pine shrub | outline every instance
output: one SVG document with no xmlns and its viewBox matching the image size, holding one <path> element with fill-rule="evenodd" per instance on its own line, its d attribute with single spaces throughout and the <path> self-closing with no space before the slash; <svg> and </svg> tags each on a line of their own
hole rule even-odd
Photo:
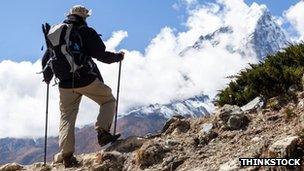
<svg viewBox="0 0 304 171">
<path fill-rule="evenodd" d="M 277 96 L 288 96 L 289 91 L 291 86 L 295 87 L 298 91 L 303 89 L 302 82 L 302 78 L 304 71 L 304 42 L 298 44 L 292 45 L 273 55 L 268 55 L 264 61 L 257 64 L 250 64 L 250 67 L 245 69 L 241 71 L 236 75 L 232 77 L 232 81 L 228 84 L 227 88 L 220 91 L 217 96 L 216 104 L 223 106 L 224 104 L 228 104 L 242 106 L 249 102 L 253 99 L 258 96 L 262 96 L 267 99 Z"/>
</svg>

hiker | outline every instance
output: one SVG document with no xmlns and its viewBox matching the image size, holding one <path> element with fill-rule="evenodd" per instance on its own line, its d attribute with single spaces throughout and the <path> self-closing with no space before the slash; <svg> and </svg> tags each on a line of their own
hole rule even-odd
<svg viewBox="0 0 304 171">
<path fill-rule="evenodd" d="M 105 51 L 106 47 L 100 37 L 95 30 L 87 25 L 86 18 L 91 15 L 91 11 L 80 5 L 76 5 L 70 9 L 65 20 L 61 24 L 50 27 L 45 35 L 46 41 L 49 46 L 43 57 L 42 62 L 44 81 L 49 85 L 54 75 L 59 81 L 60 105 L 61 114 L 59 132 L 59 145 L 60 151 L 56 156 L 59 163 L 62 158 L 65 167 L 71 167 L 79 164 L 73 154 L 75 151 L 75 137 L 74 133 L 75 123 L 82 95 L 86 96 L 96 102 L 100 107 L 99 112 L 95 126 L 98 142 L 100 146 L 104 146 L 109 143 L 117 139 L 121 135 L 111 135 L 110 130 L 115 112 L 116 101 L 111 91 L 111 88 L 104 84 L 102 77 L 97 67 L 92 58 L 105 63 L 109 64 L 123 60 L 125 56 L 123 52 L 116 53 Z"/>
</svg>

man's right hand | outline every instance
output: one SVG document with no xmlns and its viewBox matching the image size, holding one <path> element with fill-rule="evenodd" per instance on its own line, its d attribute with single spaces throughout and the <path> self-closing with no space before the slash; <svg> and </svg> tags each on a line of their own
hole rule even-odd
<svg viewBox="0 0 304 171">
<path fill-rule="evenodd" d="M 120 54 L 122 57 L 122 61 L 124 59 L 125 53 L 126 52 L 122 52 L 122 51 L 117 54 Z"/>
<path fill-rule="evenodd" d="M 124 58 L 125 52 L 122 51 L 118 53 L 120 53 Z"/>
</svg>

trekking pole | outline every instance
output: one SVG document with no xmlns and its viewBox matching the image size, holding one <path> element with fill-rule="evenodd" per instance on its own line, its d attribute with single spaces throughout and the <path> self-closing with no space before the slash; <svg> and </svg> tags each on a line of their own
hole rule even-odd
<svg viewBox="0 0 304 171">
<path fill-rule="evenodd" d="M 44 165 L 46 165 L 47 148 L 47 136 L 48 120 L 48 113 L 49 97 L 49 84 L 47 84 L 47 88 L 46 103 L 46 111 L 45 126 L 45 136 L 44 151 Z"/>
<path fill-rule="evenodd" d="M 119 97 L 120 87 L 121 70 L 122 65 L 122 61 L 119 62 L 119 66 L 118 81 L 117 91 L 116 102 L 116 110 L 115 114 L 114 129 L 114 135 L 116 135 L 116 128 L 117 122 L 118 108 Z"/>
</svg>

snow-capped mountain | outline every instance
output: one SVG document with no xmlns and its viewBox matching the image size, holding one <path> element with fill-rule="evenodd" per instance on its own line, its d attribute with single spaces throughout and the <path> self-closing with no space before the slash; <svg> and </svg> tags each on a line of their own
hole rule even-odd
<svg viewBox="0 0 304 171">
<path fill-rule="evenodd" d="M 288 42 L 288 40 L 283 30 L 274 20 L 269 11 L 266 10 L 262 15 L 258 21 L 255 30 L 250 37 L 250 42 L 248 43 L 252 44 L 255 51 L 257 55 L 260 59 L 268 55 L 278 51 L 283 47 L 285 47 Z"/>
<path fill-rule="evenodd" d="M 278 51 L 287 45 L 289 41 L 285 34 L 284 29 L 277 23 L 275 19 L 268 10 L 266 6 L 254 4 L 249 8 L 247 15 L 244 20 L 248 21 L 242 28 L 238 28 L 229 25 L 221 27 L 213 32 L 205 35 L 200 36 L 196 42 L 192 46 L 188 47 L 179 54 L 183 57 L 188 51 L 193 50 L 203 50 L 206 44 L 210 44 L 214 47 L 221 46 L 231 53 L 238 53 L 244 56 L 247 55 L 256 55 L 257 59 L 263 60 L 268 54 L 272 54 Z"/>
<path fill-rule="evenodd" d="M 200 95 L 198 96 L 194 96 L 194 97 L 183 100 L 176 100 L 168 104 L 160 105 L 162 104 L 152 104 L 148 106 L 139 107 L 131 109 L 127 112 L 120 115 L 119 114 L 119 118 L 123 118 L 122 117 L 131 115 L 139 117 L 145 117 L 149 115 L 160 115 L 165 117 L 166 118 L 170 118 L 174 115 L 176 114 L 194 117 L 201 117 L 205 115 L 209 115 L 208 109 L 209 111 L 211 107 L 212 106 L 208 105 L 209 99 L 209 97 L 205 95 Z"/>
</svg>

